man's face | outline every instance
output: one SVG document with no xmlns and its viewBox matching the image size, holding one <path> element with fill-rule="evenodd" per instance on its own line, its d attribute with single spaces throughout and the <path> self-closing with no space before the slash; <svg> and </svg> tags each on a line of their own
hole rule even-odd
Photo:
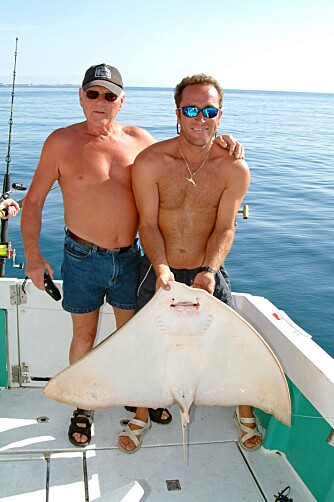
<svg viewBox="0 0 334 502">
<path fill-rule="evenodd" d="M 176 110 L 178 121 L 181 127 L 180 135 L 183 135 L 188 142 L 197 146 L 204 145 L 211 141 L 217 130 L 223 112 L 219 109 L 217 116 L 213 118 L 206 118 L 201 111 L 196 117 L 188 117 L 184 116 L 182 110 Z M 205 84 L 188 85 L 183 91 L 180 106 L 180 108 L 187 106 L 194 106 L 200 109 L 207 107 L 212 107 L 219 108 L 219 96 L 217 91 L 214 86 Z"/>
<path fill-rule="evenodd" d="M 104 94 L 111 94 L 110 91 L 102 86 L 92 86 L 85 90 L 88 91 L 96 91 L 99 93 L 97 99 L 90 99 L 82 89 L 79 89 L 79 95 L 80 103 L 87 120 L 96 124 L 102 124 L 104 125 L 114 120 L 117 114 L 122 107 L 126 95 L 123 93 L 114 101 L 109 101 L 105 98 Z"/>
</svg>

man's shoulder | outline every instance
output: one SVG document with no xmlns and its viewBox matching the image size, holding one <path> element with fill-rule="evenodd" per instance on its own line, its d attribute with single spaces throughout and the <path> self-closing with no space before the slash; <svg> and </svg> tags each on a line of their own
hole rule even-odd
<svg viewBox="0 0 334 502">
<path fill-rule="evenodd" d="M 136 126 L 123 125 L 119 124 L 121 127 L 122 133 L 131 137 L 135 139 L 152 139 L 152 141 L 156 141 L 155 140 L 151 134 L 143 128 Z"/>
<path fill-rule="evenodd" d="M 156 175 L 165 167 L 167 158 L 172 156 L 171 140 L 162 140 L 164 141 L 157 142 L 149 146 L 137 155 L 134 164 L 134 172 L 143 172 L 143 170 L 151 174 L 155 173 Z"/>
<path fill-rule="evenodd" d="M 164 140 L 155 143 L 151 145 L 142 152 L 141 151 L 140 157 L 145 160 L 151 157 L 154 158 L 158 156 L 165 155 L 171 155 L 174 150 L 175 138 Z"/>
<path fill-rule="evenodd" d="M 78 124 L 74 124 L 66 127 L 59 128 L 55 130 L 49 135 L 45 141 L 43 149 L 47 152 L 58 152 L 74 144 L 81 135 L 82 127 L 82 123 Z"/>
<path fill-rule="evenodd" d="M 84 122 L 80 122 L 82 123 L 78 123 L 63 127 L 59 128 L 55 130 L 49 135 L 48 139 L 58 139 L 67 138 L 78 133 L 82 131 Z"/>
<path fill-rule="evenodd" d="M 218 159 L 222 161 L 222 166 L 230 166 L 234 168 L 234 169 L 247 170 L 249 169 L 247 163 L 244 159 L 237 159 L 234 154 L 230 155 L 229 153 L 229 149 L 222 147 L 214 143 L 212 146 L 212 153 L 210 156 L 212 160 Z"/>
</svg>

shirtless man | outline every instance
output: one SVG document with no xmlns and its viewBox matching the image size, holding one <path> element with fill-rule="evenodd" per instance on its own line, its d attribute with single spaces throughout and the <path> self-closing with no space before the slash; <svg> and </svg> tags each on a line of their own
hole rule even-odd
<svg viewBox="0 0 334 502">
<path fill-rule="evenodd" d="M 29 190 L 24 200 L 21 223 L 26 259 L 26 274 L 38 288 L 44 290 L 44 273 L 46 269 L 52 278 L 54 273 L 50 264 L 41 254 L 39 247 L 42 213 L 45 199 L 53 184 L 57 180 L 62 191 L 66 229 L 64 261 L 62 267 L 63 289 L 63 308 L 72 314 L 73 334 L 69 357 L 70 363 L 77 361 L 92 348 L 96 335 L 100 308 L 106 300 L 113 307 L 117 329 L 133 316 L 135 311 L 137 284 L 142 253 L 140 245 L 136 238 L 138 221 L 136 208 L 131 186 L 131 166 L 137 154 L 156 141 L 146 130 L 119 124 L 115 119 L 125 100 L 122 78 L 117 69 L 104 63 L 87 69 L 79 94 L 80 105 L 87 120 L 55 131 L 46 140 Z M 69 430 L 69 440 L 77 446 L 86 446 L 90 441 L 91 435 L 92 413 L 88 410 L 75 410 Z M 228 141 L 231 154 L 236 147 L 236 156 L 243 156 L 243 148 L 228 136 L 223 136 L 221 146 L 227 146 L 224 140 Z M 94 207 L 92 211 L 92 195 L 94 195 Z"/>
<path fill-rule="evenodd" d="M 176 280 L 205 290 L 229 305 L 233 306 L 228 276 L 222 265 L 231 248 L 234 239 L 236 215 L 249 186 L 250 178 L 248 166 L 244 160 L 236 160 L 212 141 L 222 116 L 223 91 L 216 80 L 205 75 L 184 78 L 175 90 L 176 115 L 180 130 L 179 137 L 159 142 L 149 147 L 136 158 L 132 174 L 133 188 L 139 215 L 139 230 L 143 247 L 146 255 L 142 264 L 140 287 L 137 308 L 143 307 L 152 297 L 158 288 L 169 289 L 168 281 Z M 140 448 L 143 434 L 150 429 L 150 421 L 147 409 L 137 408 L 136 416 L 119 435 L 119 448 L 126 453 L 131 453 Z M 251 450 L 260 446 L 262 438 L 256 427 L 251 406 L 238 406 L 236 412 L 236 419 L 239 429 L 239 439 L 244 448 Z"/>
</svg>

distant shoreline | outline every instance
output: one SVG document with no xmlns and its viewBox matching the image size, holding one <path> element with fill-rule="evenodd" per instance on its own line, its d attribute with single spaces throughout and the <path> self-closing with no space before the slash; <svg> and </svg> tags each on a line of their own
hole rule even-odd
<svg viewBox="0 0 334 502">
<path fill-rule="evenodd" d="M 23 84 L 15 83 L 15 87 L 79 87 L 82 85 L 78 84 L 31 84 L 25 83 Z M 0 87 L 12 87 L 12 83 L 10 84 L 0 83 Z"/>
</svg>

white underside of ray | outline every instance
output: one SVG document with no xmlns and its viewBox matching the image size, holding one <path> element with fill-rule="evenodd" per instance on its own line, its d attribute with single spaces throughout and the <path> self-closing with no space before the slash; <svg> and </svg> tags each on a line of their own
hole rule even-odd
<svg viewBox="0 0 334 502">
<path fill-rule="evenodd" d="M 183 415 L 184 424 L 189 420 L 189 410 L 192 404 L 231 406 L 247 404 L 272 414 L 285 424 L 290 425 L 291 406 L 288 386 L 282 369 L 276 357 L 265 341 L 243 318 L 230 308 L 204 291 L 172 281 L 170 292 L 160 289 L 151 301 L 126 324 L 78 361 L 54 376 L 44 389 L 45 394 L 53 399 L 85 409 L 96 409 L 116 405 L 142 406 L 153 408 L 170 406 L 176 400 Z"/>
</svg>

